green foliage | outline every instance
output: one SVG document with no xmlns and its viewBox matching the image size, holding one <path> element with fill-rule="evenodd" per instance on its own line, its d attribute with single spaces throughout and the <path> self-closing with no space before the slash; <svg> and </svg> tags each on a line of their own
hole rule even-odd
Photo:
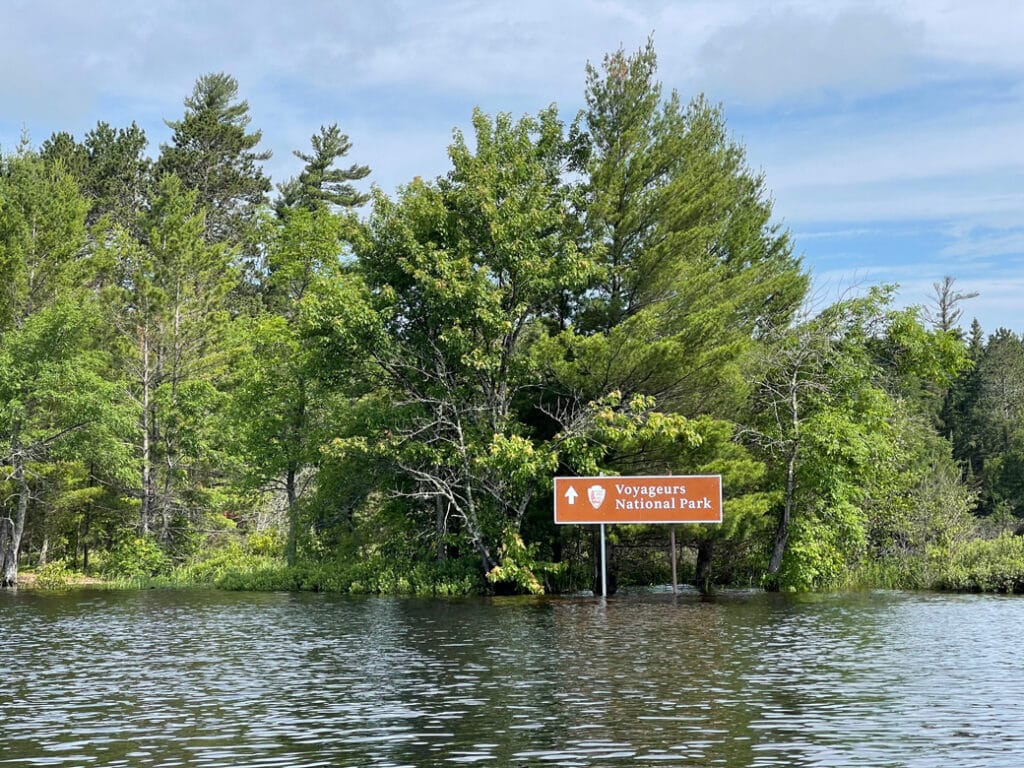
<svg viewBox="0 0 1024 768">
<path fill-rule="evenodd" d="M 175 568 L 171 575 L 173 582 L 195 585 L 221 586 L 227 580 L 240 579 L 247 575 L 273 567 L 281 563 L 277 557 L 259 552 L 252 547 L 244 547 L 239 541 L 233 541 L 217 549 L 201 551 L 198 557 L 192 561 Z M 256 542 L 264 550 L 268 542 L 265 538 Z"/>
<path fill-rule="evenodd" d="M 828 508 L 817 510 L 815 515 L 802 515 L 794 521 L 790 537 L 790 541 L 779 577 L 779 587 L 786 591 L 807 591 L 835 589 L 847 586 L 851 571 L 860 561 L 865 552 L 863 512 L 854 504 L 839 499 Z"/>
<path fill-rule="evenodd" d="M 259 557 L 279 557 L 283 551 L 283 543 L 280 536 L 273 532 L 257 532 L 249 535 L 246 542 L 246 549 L 253 555 Z"/>
<path fill-rule="evenodd" d="M 988 540 L 982 539 L 971 541 L 957 551 L 951 559 L 946 572 L 940 577 L 938 587 L 961 591 L 1024 593 L 1024 538 L 1010 533 L 1005 533 L 994 539 Z"/>
<path fill-rule="evenodd" d="M 125 404 L 137 411 L 130 441 L 138 457 L 132 486 L 141 501 L 139 532 L 147 535 L 157 523 L 162 543 L 189 538 L 182 530 L 204 519 L 219 474 L 235 463 L 227 454 L 233 430 L 222 416 L 227 402 L 224 390 L 234 335 L 228 296 L 237 288 L 239 276 L 224 245 L 207 243 L 208 221 L 203 211 L 196 211 L 198 193 L 187 189 L 176 175 L 163 176 L 140 223 L 141 237 L 121 229 L 101 230 L 100 262 L 110 267 L 104 292 L 111 331 L 105 340 L 116 355 Z"/>
<path fill-rule="evenodd" d="M 266 312 L 247 323 L 234 361 L 233 392 L 229 406 L 231 423 L 236 425 L 233 448 L 242 460 L 240 476 L 247 487 L 262 490 L 278 487 L 286 496 L 288 524 L 287 558 L 292 565 L 296 561 L 299 533 L 299 518 L 303 492 L 321 462 L 320 446 L 327 440 L 334 396 L 317 375 L 324 365 L 315 341 L 302 330 L 308 316 L 306 305 L 318 303 L 333 292 L 341 273 L 340 253 L 348 221 L 316 205 L 310 210 L 300 207 L 293 210 L 273 229 L 266 260 L 269 272 L 264 282 Z"/>
<path fill-rule="evenodd" d="M 657 411 L 655 398 L 638 394 L 625 401 L 621 392 L 613 391 L 597 401 L 590 401 L 562 431 L 555 436 L 561 462 L 580 475 L 617 474 L 619 470 L 642 464 L 648 466 L 660 459 L 668 464 L 673 463 L 677 453 L 700 443 L 701 436 L 684 416 Z"/>
<path fill-rule="evenodd" d="M 67 564 L 62 560 L 55 560 L 40 568 L 36 573 L 36 579 L 35 584 L 38 589 L 47 590 L 61 590 L 67 588 L 73 575 Z"/>
<path fill-rule="evenodd" d="M 49 167 L 24 144 L 13 157 L 4 158 L 0 170 L 0 328 L 6 329 L 66 295 L 69 290 L 77 286 L 76 279 L 86 276 L 87 262 L 81 258 L 86 234 L 84 219 L 88 204 L 81 196 L 73 179 L 61 165 Z"/>
<path fill-rule="evenodd" d="M 328 575 L 327 584 L 352 594 L 408 594 L 424 596 L 450 596 L 476 594 L 483 590 L 477 562 L 456 560 L 437 562 L 421 562 L 411 566 L 395 561 L 372 557 L 360 562 L 324 568 L 321 572 Z"/>
<path fill-rule="evenodd" d="M 946 413 L 956 456 L 967 465 L 969 472 L 979 489 L 979 514 L 992 515 L 1008 512 L 1017 518 L 1024 517 L 1024 483 L 1021 472 L 1024 467 L 1024 338 L 1006 329 L 1000 329 L 983 343 L 976 337 L 973 349 L 974 366 L 950 389 Z"/>
<path fill-rule="evenodd" d="M 197 203 L 209 213 L 206 231 L 208 241 L 237 244 L 245 242 L 251 231 L 257 209 L 265 200 L 272 185 L 258 165 L 269 158 L 272 153 L 255 151 L 262 137 L 261 131 L 247 131 L 250 121 L 248 101 L 238 99 L 238 81 L 226 73 L 211 73 L 202 76 L 196 82 L 191 96 L 185 99 L 186 112 L 181 120 L 165 122 L 173 131 L 171 144 L 161 145 L 161 153 L 153 171 L 158 179 L 168 175 L 177 175 L 186 188 L 195 192 Z"/>
<path fill-rule="evenodd" d="M 758 441 L 785 462 L 789 476 L 768 573 L 780 573 L 778 587 L 803 589 L 828 587 L 843 583 L 847 574 L 858 571 L 867 558 L 901 557 L 923 562 L 925 548 L 958 529 L 971 501 L 955 481 L 944 486 L 945 499 L 925 498 L 926 476 L 942 466 L 942 451 L 921 432 L 935 410 L 922 404 L 922 387 L 947 385 L 966 364 L 963 347 L 944 332 L 925 332 L 912 312 L 890 310 L 891 290 L 880 287 L 859 298 L 838 303 L 782 334 L 767 361 L 754 408 L 765 418 Z M 899 554 L 893 554 L 891 525 L 898 520 Z M 945 509 L 941 514 L 928 514 L 927 503 Z M 911 519 L 917 527 L 911 535 Z"/>
<path fill-rule="evenodd" d="M 314 134 L 311 140 L 313 153 L 308 154 L 296 150 L 293 154 L 305 162 L 305 167 L 299 176 L 279 186 L 281 195 L 275 206 L 279 216 L 285 216 L 289 211 L 299 208 L 314 210 L 324 207 L 351 209 L 363 205 L 371 198 L 368 194 L 359 194 L 351 182 L 365 178 L 371 172 L 368 166 L 353 165 L 348 168 L 333 168 L 334 163 L 347 155 L 351 145 L 347 135 L 342 134 L 336 123 L 328 127 L 321 127 L 319 134 Z"/>
<path fill-rule="evenodd" d="M 967 345 L 953 327 L 963 295 L 944 283 L 931 330 L 915 309 L 895 310 L 889 286 L 800 317 L 808 278 L 784 228 L 773 222 L 771 194 L 727 129 L 723 109 L 700 97 L 686 103 L 659 83 L 653 44 L 630 55 L 620 49 L 586 71 L 586 111 L 567 126 L 554 106 L 518 119 L 473 111 L 471 136 L 455 131 L 445 177 L 413 180 L 392 198 L 376 190 L 364 219 L 354 210 L 369 201 L 352 185 L 369 173 L 365 166 L 335 167 L 352 146 L 335 124 L 321 129 L 271 211 L 260 140 L 234 78 L 224 73 L 201 76 L 156 163 L 147 160 L 143 131 L 100 124 L 82 140 L 57 132 L 35 153 L 26 142 L 0 164 L 0 516 L 14 520 L 14 543 L 46 541 L 51 557 L 97 565 L 116 578 L 239 589 L 311 589 L 363 593 L 450 594 L 588 588 L 595 547 L 587 532 L 552 524 L 549 492 L 555 474 L 720 474 L 725 488 L 723 524 L 680 530 L 687 572 L 705 587 L 719 581 L 819 590 L 853 584 L 928 585 L 938 576 L 957 588 L 1016 589 L 1014 540 L 974 546 L 973 507 L 1003 529 L 1024 514 L 1024 341 L 1006 329 L 985 340 L 977 325 Z M 665 579 L 664 529 L 642 526 L 612 532 L 623 582 Z"/>
<path fill-rule="evenodd" d="M 537 574 L 545 571 L 551 574 L 557 574 L 559 567 L 552 563 L 542 563 L 537 560 L 537 547 L 526 545 L 518 533 L 508 531 L 499 554 L 499 565 L 495 565 L 485 576 L 491 584 L 511 587 L 514 591 L 530 594 L 544 594 L 545 588 Z"/>
<path fill-rule="evenodd" d="M 145 205 L 151 181 L 150 175 L 152 163 L 145 155 L 147 140 L 144 133 L 134 122 L 127 128 L 115 129 L 102 120 L 78 143 L 66 132 L 56 133 L 41 145 L 40 156 L 52 167 L 61 166 L 71 174 L 90 207 L 85 220 L 86 225 L 92 227 L 104 216 L 123 228 L 133 230 L 137 222 L 138 212 Z"/>
<path fill-rule="evenodd" d="M 156 541 L 150 538 L 135 537 L 121 541 L 111 552 L 104 564 L 104 572 L 113 579 L 136 580 L 168 573 L 172 562 Z"/>
<path fill-rule="evenodd" d="M 484 587 L 476 562 L 455 560 L 410 562 L 376 554 L 349 559 L 335 558 L 320 562 L 301 562 L 289 567 L 278 554 L 270 555 L 254 551 L 251 541 L 249 547 L 233 542 L 216 550 L 204 552 L 196 560 L 176 568 L 166 577 L 153 583 L 180 586 L 203 586 L 226 590 L 267 591 L 289 590 L 360 594 L 402 594 L 426 596 L 454 596 L 480 593 Z"/>
<path fill-rule="evenodd" d="M 448 178 L 432 185 L 416 181 L 407 187 L 395 204 L 379 195 L 359 263 L 363 306 L 341 307 L 342 317 L 324 317 L 320 327 L 335 348 L 362 352 L 389 397 L 387 419 L 375 418 L 379 432 L 334 440 L 330 455 L 344 461 L 357 452 L 372 455 L 372 461 L 390 465 L 403 490 L 448 506 L 451 515 L 461 521 L 465 546 L 477 551 L 488 571 L 499 563 L 501 542 L 508 527 L 517 532 L 530 502 L 556 463 L 550 448 L 535 441 L 512 407 L 516 397 L 534 382 L 524 352 L 540 317 L 554 310 L 561 291 L 580 287 L 589 266 L 565 224 L 573 190 L 560 180 L 560 165 L 568 150 L 554 109 L 514 123 L 507 114 L 492 119 L 475 113 L 476 152 L 458 134 L 450 151 L 454 167 Z"/>
<path fill-rule="evenodd" d="M 690 416 L 709 409 L 717 416 L 733 415 L 745 391 L 738 366 L 756 330 L 787 322 L 804 295 L 808 282 L 791 250 L 787 234 L 770 223 L 771 206 L 761 178 L 746 166 L 744 150 L 728 137 L 722 110 L 698 97 L 684 109 L 676 92 L 663 99 L 653 44 L 629 56 L 622 49 L 605 57 L 601 69 L 587 67 L 587 122 L 590 150 L 586 158 L 587 228 L 599 256 L 600 278 L 586 287 L 575 322 L 581 335 L 596 338 L 596 360 L 584 355 L 578 366 L 592 374 L 617 376 L 609 388 L 654 395 Z M 600 362 L 610 353 L 617 364 L 611 370 Z M 607 352 L 600 337 L 608 335 Z"/>
</svg>

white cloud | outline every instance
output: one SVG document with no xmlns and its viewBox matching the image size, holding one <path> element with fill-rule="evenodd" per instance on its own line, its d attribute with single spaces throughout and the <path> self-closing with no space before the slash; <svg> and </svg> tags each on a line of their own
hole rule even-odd
<svg viewBox="0 0 1024 768">
<path fill-rule="evenodd" d="M 982 2 L 968 3 L 955 0 L 914 0 L 898 6 L 906 17 L 921 25 L 925 32 L 923 52 L 935 60 L 947 60 L 962 66 L 975 66 L 1019 73 L 1024 67 L 1024 5 L 1017 0 L 986 0 Z"/>
<path fill-rule="evenodd" d="M 844 186 L 948 177 L 997 171 L 1002 174 L 1024 172 L 1024 144 L 1017 140 L 1024 132 L 1024 108 L 1016 113 L 1023 105 L 1013 105 L 1018 108 L 1010 115 L 990 114 L 985 123 L 950 112 L 944 121 L 926 118 L 915 125 L 881 132 L 871 127 L 870 116 L 864 115 L 864 123 L 847 125 L 842 135 L 826 134 L 817 138 L 813 147 L 805 141 L 794 141 L 776 149 L 789 155 L 771 172 L 773 182 L 777 187 L 811 183 L 821 186 Z"/>
<path fill-rule="evenodd" d="M 989 217 L 997 213 L 1009 218 L 1024 212 L 1024 191 L 993 191 L 974 194 L 958 191 L 956 181 L 940 189 L 933 184 L 876 187 L 851 189 L 837 189 L 827 192 L 817 188 L 790 190 L 777 196 L 776 210 L 791 220 L 802 222 L 852 222 L 856 221 L 891 222 L 906 220 L 931 221 L 935 226 L 944 225 L 951 220 L 975 217 Z"/>
<path fill-rule="evenodd" d="M 717 29 L 701 47 L 697 60 L 712 91 L 743 102 L 758 104 L 822 98 L 831 95 L 858 95 L 887 92 L 905 86 L 912 78 L 915 52 L 922 47 L 923 31 L 918 25 L 871 7 L 842 8 L 835 14 L 823 15 L 791 7 L 778 10 L 762 10 L 739 22 Z"/>
</svg>

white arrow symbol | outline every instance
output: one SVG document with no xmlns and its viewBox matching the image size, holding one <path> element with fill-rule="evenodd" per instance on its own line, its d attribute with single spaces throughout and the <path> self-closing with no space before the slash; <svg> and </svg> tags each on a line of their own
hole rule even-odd
<svg viewBox="0 0 1024 768">
<path fill-rule="evenodd" d="M 576 497 L 579 495 L 571 485 L 564 495 L 569 505 L 574 505 Z"/>
</svg>

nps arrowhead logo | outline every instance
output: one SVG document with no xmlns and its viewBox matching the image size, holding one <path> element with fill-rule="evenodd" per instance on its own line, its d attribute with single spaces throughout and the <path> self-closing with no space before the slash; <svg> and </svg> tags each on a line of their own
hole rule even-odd
<svg viewBox="0 0 1024 768">
<path fill-rule="evenodd" d="M 604 488 L 598 485 L 595 485 L 588 488 L 587 493 L 587 497 L 594 509 L 598 509 L 604 501 L 606 494 L 606 492 Z"/>
</svg>

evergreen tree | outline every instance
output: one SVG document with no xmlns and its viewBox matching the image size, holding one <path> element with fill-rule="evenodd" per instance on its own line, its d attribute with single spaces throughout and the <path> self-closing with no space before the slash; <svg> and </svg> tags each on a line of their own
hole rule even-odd
<svg viewBox="0 0 1024 768">
<path fill-rule="evenodd" d="M 684 110 L 675 92 L 663 100 L 652 43 L 647 47 L 631 57 L 621 51 L 606 57 L 601 71 L 588 66 L 586 124 L 592 145 L 586 165 L 588 192 L 586 222 L 596 253 L 603 253 L 603 278 L 586 292 L 576 324 L 582 334 L 603 334 L 607 339 L 590 343 L 597 355 L 631 360 L 620 372 L 622 390 L 654 394 L 684 413 L 733 414 L 746 395 L 740 362 L 757 330 L 784 324 L 798 306 L 807 287 L 807 278 L 792 251 L 787 234 L 771 222 L 771 206 L 761 177 L 747 169 L 743 149 L 728 138 L 722 112 L 699 97 Z"/>
<path fill-rule="evenodd" d="M 807 282 L 791 252 L 788 235 L 770 222 L 771 208 L 762 177 L 747 168 L 743 148 L 728 137 L 722 112 L 700 96 L 683 109 L 676 92 L 662 99 L 662 85 L 655 79 L 656 57 L 651 41 L 631 57 L 621 50 L 606 57 L 601 70 L 588 65 L 585 123 L 589 136 L 587 220 L 592 238 L 604 245 L 604 277 L 590 309 L 588 327 L 609 330 L 645 308 L 672 298 L 686 314 L 696 315 L 724 299 L 732 312 L 731 323 L 745 332 L 790 316 L 803 297 Z M 747 284 L 732 280 L 741 273 Z"/>
<path fill-rule="evenodd" d="M 265 201 L 271 185 L 258 164 L 271 157 L 270 151 L 256 151 L 262 135 L 260 131 L 248 131 L 250 120 L 248 101 L 238 99 L 238 84 L 235 78 L 223 73 L 210 73 L 199 78 L 190 97 L 185 99 L 186 112 L 181 120 L 165 122 L 173 131 L 171 144 L 161 145 L 161 154 L 154 168 L 157 178 L 167 174 L 176 174 L 186 188 L 195 191 L 197 208 L 206 211 L 206 238 L 208 242 L 220 242 L 236 245 L 244 243 L 250 235 L 256 211 Z"/>
<path fill-rule="evenodd" d="M 82 143 L 88 158 L 87 172 L 81 190 L 93 202 L 87 222 L 91 225 L 104 215 L 110 215 L 114 222 L 126 228 L 137 230 L 141 213 L 145 210 L 151 191 L 151 162 L 145 153 L 148 142 L 144 132 L 133 122 L 129 127 L 116 129 L 104 122 L 99 122 L 95 128 L 87 133 Z"/>
<path fill-rule="evenodd" d="M 1008 329 L 1001 328 L 989 337 L 975 365 L 959 391 L 958 411 L 961 417 L 954 432 L 954 441 L 959 459 L 966 463 L 970 474 L 980 486 L 979 511 L 983 514 L 1024 516 L 1024 487 L 1020 471 L 1024 464 L 1024 340 Z"/>
<path fill-rule="evenodd" d="M 130 127 L 116 130 L 102 120 L 95 128 L 87 133 L 83 142 L 79 144 L 66 132 L 56 133 L 43 143 L 40 152 L 41 158 L 50 163 L 60 162 L 77 182 L 80 192 L 91 204 L 85 221 L 90 228 L 104 215 L 110 215 L 113 221 L 126 228 L 135 227 L 147 200 L 151 161 L 143 155 L 148 142 L 144 133 L 134 122 Z"/>
<path fill-rule="evenodd" d="M 59 163 L 63 169 L 82 187 L 88 171 L 88 153 L 85 147 L 79 144 L 71 133 L 64 131 L 55 133 L 42 143 L 38 154 L 43 161 L 51 165 Z"/>
<path fill-rule="evenodd" d="M 321 127 L 320 132 L 312 136 L 312 153 L 306 153 L 296 150 L 294 155 L 305 162 L 305 167 L 298 177 L 292 179 L 279 186 L 280 196 L 275 206 L 279 217 L 286 211 L 298 207 L 314 210 L 321 207 L 349 210 L 359 207 L 370 199 L 369 194 L 359 193 L 351 182 L 365 178 L 370 172 L 369 167 L 354 164 L 346 168 L 333 168 L 336 162 L 346 156 L 352 145 L 347 135 L 342 134 L 336 123 L 328 127 Z"/>
<path fill-rule="evenodd" d="M 138 415 L 135 445 L 141 468 L 136 493 L 141 500 L 139 528 L 144 535 L 156 531 L 164 542 L 170 541 L 174 526 L 188 526 L 210 511 L 209 494 L 211 482 L 222 480 L 221 436 L 216 419 L 225 401 L 222 391 L 230 347 L 228 295 L 238 286 L 237 270 L 230 264 L 230 252 L 223 244 L 207 244 L 205 218 L 201 209 L 197 213 L 196 192 L 185 189 L 176 175 L 163 176 L 153 201 L 143 220 L 144 238 L 141 242 L 124 230 L 115 227 L 103 241 L 102 261 L 114 272 L 105 296 L 112 327 L 117 329 L 120 359 Z"/>
</svg>

